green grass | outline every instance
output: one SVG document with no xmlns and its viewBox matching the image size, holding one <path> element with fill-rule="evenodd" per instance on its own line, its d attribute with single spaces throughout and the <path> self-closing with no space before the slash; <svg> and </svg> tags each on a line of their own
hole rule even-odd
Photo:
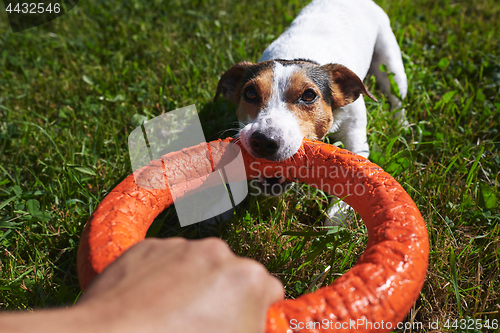
<svg viewBox="0 0 500 333">
<path fill-rule="evenodd" d="M 126 142 L 140 115 L 152 118 L 164 112 L 196 103 L 208 141 L 220 137 L 224 130 L 235 126 L 234 106 L 222 100 L 211 104 L 219 76 L 235 62 L 243 60 L 256 61 L 267 45 L 285 29 L 306 1 L 143 1 L 82 1 L 68 14 L 48 24 L 15 34 L 11 33 L 3 9 L 0 22 L 0 309 L 30 309 L 72 304 L 80 294 L 76 273 L 76 252 L 83 225 L 105 195 L 131 171 Z M 500 319 L 500 209 L 499 204 L 500 176 L 500 3 L 493 0 L 460 1 L 382 0 L 378 2 L 389 14 L 395 34 L 401 46 L 410 88 L 405 104 L 411 128 L 406 132 L 392 122 L 387 103 L 370 77 L 365 81 L 381 103 L 368 102 L 370 158 L 392 174 L 412 196 L 427 222 L 431 246 L 427 279 L 420 297 L 406 319 L 425 323 L 466 318 Z M 323 193 L 301 185 L 281 198 L 248 198 L 246 206 L 216 232 L 239 254 L 256 258 L 285 283 L 287 296 L 292 298 L 328 284 L 353 266 L 366 244 L 365 228 L 357 216 L 348 228 L 326 235 L 318 228 L 329 203 Z M 199 225 L 178 228 L 174 211 L 168 210 L 155 222 L 150 235 L 199 237 L 204 233 Z"/>
</svg>

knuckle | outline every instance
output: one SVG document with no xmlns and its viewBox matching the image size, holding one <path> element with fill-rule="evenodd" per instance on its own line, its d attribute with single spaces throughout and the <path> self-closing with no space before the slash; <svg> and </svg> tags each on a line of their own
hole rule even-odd
<svg viewBox="0 0 500 333">
<path fill-rule="evenodd" d="M 267 280 L 270 275 L 269 274 L 266 268 L 259 263 L 251 259 L 245 258 L 240 258 L 240 264 L 234 267 L 234 272 L 235 278 L 239 280 L 242 283 L 252 286 L 258 286 Z"/>
<path fill-rule="evenodd" d="M 233 253 L 232 252 L 226 242 L 218 238 L 212 237 L 201 240 L 200 243 L 203 248 L 202 249 L 207 256 L 217 258 L 224 258 Z"/>
</svg>

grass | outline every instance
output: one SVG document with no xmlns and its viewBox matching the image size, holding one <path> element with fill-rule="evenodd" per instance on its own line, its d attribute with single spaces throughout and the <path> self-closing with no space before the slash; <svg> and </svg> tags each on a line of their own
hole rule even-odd
<svg viewBox="0 0 500 333">
<path fill-rule="evenodd" d="M 74 304 L 80 293 L 76 273 L 76 252 L 83 225 L 105 195 L 131 170 L 127 150 L 127 137 L 141 119 L 196 103 L 208 141 L 220 137 L 225 129 L 235 126 L 234 106 L 222 100 L 211 104 L 219 75 L 237 61 L 256 61 L 266 46 L 284 30 L 306 2 L 301 1 L 239 2 L 226 0 L 148 1 L 129 0 L 120 2 L 82 1 L 70 13 L 42 26 L 13 35 L 2 10 L 0 26 L 0 309 L 28 309 Z M 427 324 L 438 321 L 445 331 L 460 331 L 451 326 L 456 319 L 500 319 L 500 209 L 499 205 L 500 141 L 500 4 L 493 0 L 456 1 L 400 0 L 376 0 L 390 15 L 393 29 L 402 49 L 410 89 L 405 104 L 411 128 L 407 131 L 398 128 L 391 119 L 387 103 L 370 77 L 365 81 L 381 103 L 368 102 L 370 158 L 392 174 L 412 196 L 427 222 L 431 245 L 430 261 L 426 282 L 420 296 L 405 320 L 424 322 L 424 331 L 431 331 Z M 279 198 L 250 198 L 231 221 L 221 225 L 218 233 L 239 254 L 257 259 L 285 283 L 287 296 L 292 298 L 328 284 L 353 266 L 366 244 L 365 227 L 355 215 L 349 227 L 326 235 L 319 227 L 328 203 L 323 193 L 303 185 Z M 174 211 L 168 210 L 154 223 L 149 235 L 201 237 L 200 225 L 178 228 Z M 442 326 L 449 319 L 449 329 Z"/>
</svg>

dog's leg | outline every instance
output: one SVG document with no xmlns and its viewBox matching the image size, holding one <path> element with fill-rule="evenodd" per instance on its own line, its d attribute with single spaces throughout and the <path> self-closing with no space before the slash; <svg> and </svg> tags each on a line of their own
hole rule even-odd
<svg viewBox="0 0 500 333">
<path fill-rule="evenodd" d="M 369 148 L 367 140 L 367 112 L 363 97 L 361 95 L 356 101 L 338 110 L 334 111 L 334 122 L 336 118 L 342 118 L 340 129 L 332 128 L 331 137 L 335 140 L 341 141 L 346 149 L 354 153 L 367 158 L 369 154 Z"/>
<path fill-rule="evenodd" d="M 405 116 L 405 111 L 402 107 L 402 101 L 396 96 L 391 93 L 391 87 L 387 72 L 382 72 L 379 68 L 381 64 L 385 64 L 389 73 L 394 73 L 394 80 L 399 89 L 399 93 L 402 99 L 406 98 L 407 90 L 407 78 L 405 73 L 399 46 L 391 28 L 389 18 L 383 12 L 380 22 L 380 30 L 378 35 L 370 68 L 370 73 L 376 77 L 377 83 L 384 94 L 388 97 L 392 110 L 399 110 L 395 113 L 395 117 L 404 125 L 408 125 Z"/>
<path fill-rule="evenodd" d="M 354 102 L 346 106 L 336 115 L 343 118 L 341 129 L 331 135 L 331 139 L 342 141 L 344 148 L 363 157 L 367 158 L 369 154 L 369 147 L 367 141 L 367 134 L 366 130 L 367 124 L 367 112 L 363 97 L 361 96 Z M 324 225 L 328 225 L 345 226 L 350 213 L 352 209 L 349 205 L 342 201 L 336 202 L 340 199 L 334 196 L 331 201 L 328 211 L 328 217 L 325 216 Z M 344 170 L 337 170 L 340 173 Z"/>
</svg>

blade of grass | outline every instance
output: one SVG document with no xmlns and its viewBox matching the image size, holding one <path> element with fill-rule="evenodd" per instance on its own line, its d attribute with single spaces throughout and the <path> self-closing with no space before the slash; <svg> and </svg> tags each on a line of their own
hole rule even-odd
<svg viewBox="0 0 500 333">
<path fill-rule="evenodd" d="M 467 186 L 465 187 L 469 188 L 472 181 L 474 177 L 475 173 L 475 171 L 479 163 L 479 161 L 485 149 L 485 148 L 483 145 L 480 149 L 479 153 L 477 154 L 474 162 L 468 174 L 466 182 Z"/>
<path fill-rule="evenodd" d="M 454 251 L 453 247 L 450 247 L 450 260 L 451 276 L 451 280 L 454 290 L 460 315 L 461 317 L 463 314 L 461 303 L 461 297 L 459 293 L 459 288 L 457 278 L 457 273 L 456 260 Z"/>
</svg>

